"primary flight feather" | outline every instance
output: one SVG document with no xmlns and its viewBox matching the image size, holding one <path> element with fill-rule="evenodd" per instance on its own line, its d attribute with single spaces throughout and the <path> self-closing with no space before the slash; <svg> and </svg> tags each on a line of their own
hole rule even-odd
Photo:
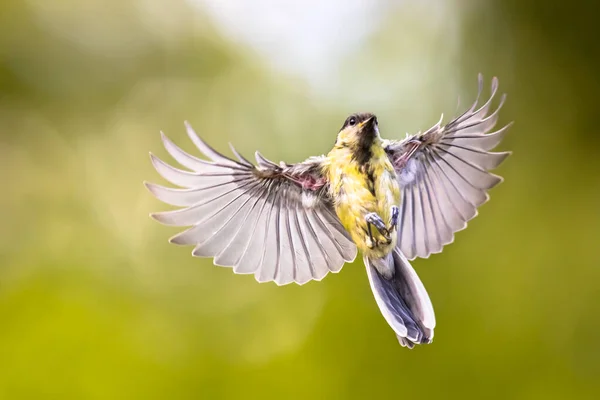
<svg viewBox="0 0 600 400">
<path fill-rule="evenodd" d="M 338 134 L 334 148 L 325 156 L 312 157 L 298 164 L 274 163 L 256 152 L 256 165 L 231 148 L 235 159 L 222 155 L 198 137 L 186 121 L 187 135 L 208 161 L 186 153 L 162 134 L 162 141 L 167 151 L 185 170 L 178 169 L 151 155 L 152 163 L 160 175 L 180 189 L 145 183 L 151 193 L 165 203 L 183 208 L 155 213 L 151 216 L 163 224 L 190 227 L 170 239 L 171 243 L 194 246 L 193 256 L 212 257 L 216 265 L 232 267 L 236 274 L 254 274 L 259 282 L 273 281 L 279 285 L 323 279 L 328 272 L 339 272 L 345 263 L 353 261 L 360 249 L 375 299 L 383 315 L 403 346 L 432 342 L 435 323 L 435 315 L 427 292 L 408 260 L 440 252 L 477 213 L 477 208 L 489 199 L 487 191 L 501 182 L 501 178 L 491 173 L 510 153 L 490 151 L 504 138 L 508 125 L 492 133 L 505 97 L 501 98 L 500 105 L 490 114 L 491 103 L 497 91 L 499 81 L 492 79 L 492 95 L 481 107 L 477 106 L 484 82 L 480 74 L 477 100 L 465 113 L 444 125 L 440 122 L 424 132 L 399 140 L 381 139 L 376 116 L 369 113 L 353 114 L 347 118 Z"/>
</svg>

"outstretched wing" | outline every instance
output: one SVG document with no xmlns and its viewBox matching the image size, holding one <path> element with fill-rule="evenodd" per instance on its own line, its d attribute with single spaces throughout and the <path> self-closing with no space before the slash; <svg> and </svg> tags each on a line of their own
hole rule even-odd
<svg viewBox="0 0 600 400">
<path fill-rule="evenodd" d="M 173 189 L 150 183 L 145 183 L 152 194 L 165 203 L 185 208 L 155 213 L 151 216 L 162 224 L 191 227 L 171 238 L 170 242 L 181 245 L 194 245 L 193 257 L 214 257 L 215 265 L 232 267 L 236 274 L 254 274 L 259 282 L 274 281 L 279 285 L 295 282 L 302 285 L 312 279 L 320 280 L 329 272 L 339 272 L 343 265 L 356 257 L 357 249 L 335 214 L 326 193 L 326 182 L 319 167 L 321 159 L 316 157 L 296 165 L 276 164 L 256 153 L 257 167 L 230 147 L 238 160 L 230 159 L 217 152 L 196 135 L 190 125 L 186 122 L 187 131 L 191 140 L 210 161 L 199 159 L 183 151 L 162 134 L 164 146 L 170 155 L 190 172 L 172 167 L 151 154 L 151 160 L 158 173 L 168 181 L 185 189 Z"/>
<path fill-rule="evenodd" d="M 398 236 L 398 245 L 405 256 L 411 260 L 417 257 L 428 257 L 431 253 L 440 253 L 444 245 L 451 243 L 454 239 L 454 233 L 465 228 L 468 221 L 477 215 L 477 208 L 489 199 L 487 191 L 501 182 L 502 178 L 488 172 L 497 167 L 511 152 L 490 152 L 503 138 L 510 124 L 490 134 L 497 121 L 499 111 L 505 99 L 505 95 L 501 96 L 500 105 L 489 115 L 491 104 L 498 87 L 498 80 L 493 77 L 491 98 L 477 110 L 477 105 L 483 84 L 483 77 L 479 74 L 479 92 L 476 101 L 468 111 L 445 125 L 441 125 L 441 120 L 434 126 L 426 131 L 400 141 L 387 141 L 386 150 L 395 167 L 402 192 L 402 198 Z"/>
</svg>

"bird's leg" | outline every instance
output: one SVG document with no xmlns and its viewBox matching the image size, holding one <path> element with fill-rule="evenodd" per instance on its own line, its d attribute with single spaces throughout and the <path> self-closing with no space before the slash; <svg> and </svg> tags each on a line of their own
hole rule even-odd
<svg viewBox="0 0 600 400">
<path fill-rule="evenodd" d="M 369 234 L 369 238 L 374 245 L 375 242 L 373 238 L 371 229 L 371 225 L 377 229 L 381 235 L 383 235 L 388 243 L 391 241 L 390 234 L 384 222 L 380 216 L 376 213 L 369 213 L 364 217 L 367 223 Z"/>
<path fill-rule="evenodd" d="M 366 239 L 366 243 L 368 248 L 372 249 L 374 246 L 374 244 L 375 242 L 373 237 L 371 224 L 368 221 L 367 223 L 368 236 Z"/>
<path fill-rule="evenodd" d="M 395 205 L 391 207 L 391 208 L 390 229 L 389 227 L 389 232 L 397 230 L 398 221 L 399 215 L 399 208 Z"/>
</svg>

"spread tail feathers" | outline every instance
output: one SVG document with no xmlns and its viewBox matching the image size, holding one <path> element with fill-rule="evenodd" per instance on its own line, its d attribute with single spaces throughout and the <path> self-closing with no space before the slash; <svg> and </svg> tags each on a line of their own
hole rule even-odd
<svg viewBox="0 0 600 400">
<path fill-rule="evenodd" d="M 398 249 L 394 249 L 393 253 L 383 259 L 372 259 L 365 256 L 364 260 L 371 287 L 376 301 L 385 319 L 396 334 L 401 345 L 412 349 L 415 344 L 426 344 L 431 343 L 434 333 L 435 317 L 432 305 L 428 295 L 418 276 L 406 258 Z"/>
</svg>

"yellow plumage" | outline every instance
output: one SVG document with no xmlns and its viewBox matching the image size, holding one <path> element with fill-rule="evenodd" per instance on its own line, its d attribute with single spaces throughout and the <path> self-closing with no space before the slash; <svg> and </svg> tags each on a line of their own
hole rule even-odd
<svg viewBox="0 0 600 400">
<path fill-rule="evenodd" d="M 366 255 L 378 258 L 383 257 L 390 253 L 396 245 L 397 235 L 393 230 L 387 238 L 376 229 L 371 230 L 373 238 L 375 243 L 371 243 L 368 231 L 368 224 L 365 218 L 368 213 L 375 213 L 381 217 L 385 224 L 389 227 L 392 206 L 400 206 L 400 190 L 394 169 L 382 145 L 382 140 L 378 135 L 370 140 L 368 148 L 361 148 L 360 144 L 362 123 L 354 127 L 349 127 L 341 131 L 335 146 L 330 152 L 324 165 L 330 186 L 331 196 L 334 200 L 335 211 L 344 227 L 349 233 L 359 249 Z M 365 152 L 368 158 L 365 163 L 360 161 L 360 152 Z"/>
</svg>

